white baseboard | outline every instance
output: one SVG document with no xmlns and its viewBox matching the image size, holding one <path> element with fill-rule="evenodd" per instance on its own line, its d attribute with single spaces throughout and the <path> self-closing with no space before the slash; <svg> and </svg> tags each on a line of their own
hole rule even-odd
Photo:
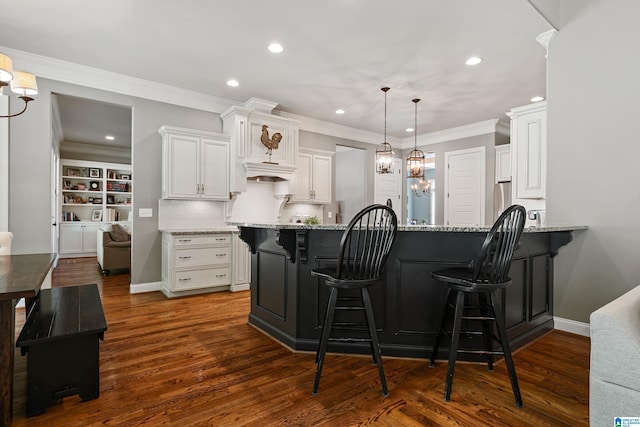
<svg viewBox="0 0 640 427">
<path fill-rule="evenodd" d="M 241 284 L 231 285 L 230 290 L 232 292 L 245 291 L 250 290 L 250 284 L 248 283 L 244 284 Z"/>
<path fill-rule="evenodd" d="M 585 323 L 563 318 L 558 317 L 554 317 L 554 328 L 560 330 L 584 336 L 590 336 L 590 327 L 589 323 Z"/>
<path fill-rule="evenodd" d="M 144 293 L 146 292 L 161 291 L 162 286 L 162 282 L 151 282 L 147 283 L 136 284 L 130 283 L 130 294 Z"/>
</svg>

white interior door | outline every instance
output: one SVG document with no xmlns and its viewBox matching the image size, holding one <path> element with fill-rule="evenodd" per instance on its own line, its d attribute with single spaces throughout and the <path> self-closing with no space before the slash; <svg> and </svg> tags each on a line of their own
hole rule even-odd
<svg viewBox="0 0 640 427">
<path fill-rule="evenodd" d="M 393 173 L 391 174 L 381 174 L 375 173 L 374 186 L 374 203 L 379 204 L 385 204 L 389 198 L 392 202 L 392 207 L 398 219 L 398 223 L 404 223 L 402 213 L 402 182 L 404 178 L 402 171 L 402 159 L 394 158 Z"/>
<path fill-rule="evenodd" d="M 485 147 L 476 147 L 475 148 L 455 151 L 445 153 L 445 213 L 444 217 L 446 225 L 455 226 L 481 226 L 485 224 Z"/>
</svg>

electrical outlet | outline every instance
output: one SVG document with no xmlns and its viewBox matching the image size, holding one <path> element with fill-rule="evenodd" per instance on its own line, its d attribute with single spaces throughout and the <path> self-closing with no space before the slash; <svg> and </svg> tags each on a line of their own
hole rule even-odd
<svg viewBox="0 0 640 427">
<path fill-rule="evenodd" d="M 329 211 L 327 213 L 327 218 L 331 219 L 332 217 L 332 213 L 333 212 Z"/>
</svg>

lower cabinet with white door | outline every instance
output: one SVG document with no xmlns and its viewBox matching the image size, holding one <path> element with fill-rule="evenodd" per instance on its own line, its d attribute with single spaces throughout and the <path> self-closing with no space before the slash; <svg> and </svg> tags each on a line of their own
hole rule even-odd
<svg viewBox="0 0 640 427">
<path fill-rule="evenodd" d="M 103 223 L 99 222 L 94 223 L 80 222 L 67 222 L 60 224 L 60 240 L 59 253 L 61 257 L 88 257 L 97 255 L 97 231 Z"/>
<path fill-rule="evenodd" d="M 201 293 L 234 290 L 234 285 L 241 285 L 234 282 L 234 273 L 238 259 L 234 254 L 234 233 L 229 231 L 162 231 L 162 292 L 168 297 L 175 297 Z"/>
</svg>

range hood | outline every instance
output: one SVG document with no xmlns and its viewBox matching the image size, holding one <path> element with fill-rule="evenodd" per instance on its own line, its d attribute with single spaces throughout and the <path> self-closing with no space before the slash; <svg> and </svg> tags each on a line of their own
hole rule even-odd
<svg viewBox="0 0 640 427">
<path fill-rule="evenodd" d="M 292 181 L 294 172 L 297 168 L 297 166 L 274 164 L 262 162 L 258 163 L 259 162 L 244 161 L 243 164 L 245 171 L 247 180 L 252 181 L 277 182 L 278 181 Z"/>
<path fill-rule="evenodd" d="M 300 121 L 272 114 L 272 110 L 276 107 L 277 103 L 251 97 L 243 106 L 234 106 L 221 114 L 223 122 L 223 131 L 231 137 L 230 147 L 231 151 L 230 192 L 237 195 L 247 191 L 247 181 L 275 182 L 292 181 L 297 167 L 298 137 Z M 283 195 L 283 191 L 289 192 L 289 185 L 274 186 L 275 195 Z"/>
</svg>

